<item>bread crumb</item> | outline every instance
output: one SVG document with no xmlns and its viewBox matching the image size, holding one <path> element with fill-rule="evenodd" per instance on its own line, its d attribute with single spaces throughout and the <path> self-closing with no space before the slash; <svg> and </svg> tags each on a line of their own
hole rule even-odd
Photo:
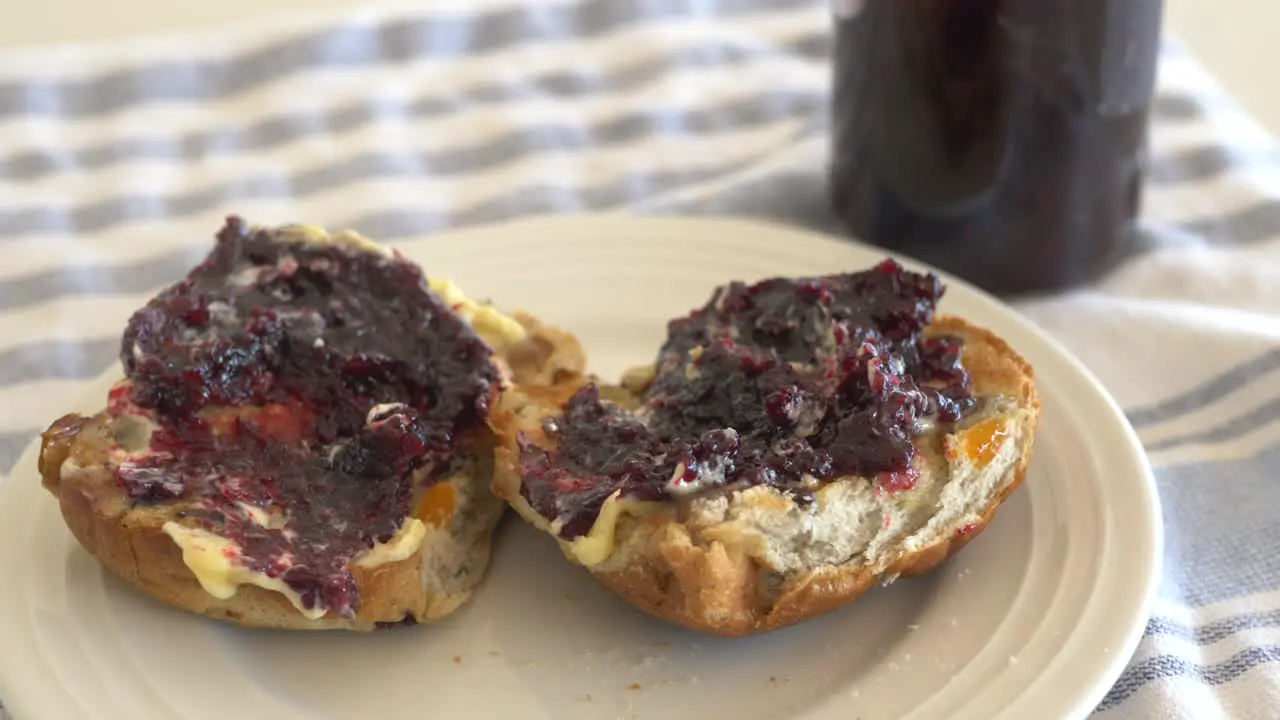
<svg viewBox="0 0 1280 720">
<path fill-rule="evenodd" d="M 591 693 L 586 693 L 584 696 L 583 700 L 588 703 L 593 702 L 594 699 Z"/>
<path fill-rule="evenodd" d="M 956 618 L 951 618 L 949 622 L 949 623 L 951 627 L 955 627 L 959 624 Z"/>
<path fill-rule="evenodd" d="M 453 658 L 453 662 L 457 665 L 461 665 L 462 663 L 462 657 L 459 655 L 455 655 Z"/>
<path fill-rule="evenodd" d="M 1008 665 L 1016 665 L 1019 661 L 1017 657 L 1013 655 L 1009 655 Z"/>
<path fill-rule="evenodd" d="M 487 653 L 492 657 L 498 657 L 501 655 L 500 651 L 496 650 L 491 650 Z"/>
<path fill-rule="evenodd" d="M 700 681 L 697 675 L 684 678 L 676 678 L 661 680 L 649 685 L 650 689 L 657 688 L 663 688 L 675 686 L 696 684 Z"/>
<path fill-rule="evenodd" d="M 907 626 L 909 631 L 915 631 L 919 629 L 921 625 L 917 624 L 910 624 Z"/>
<path fill-rule="evenodd" d="M 638 720 L 638 716 L 635 711 L 635 694 L 627 692 L 622 696 L 623 706 L 623 715 L 619 716 L 620 720 Z"/>
</svg>

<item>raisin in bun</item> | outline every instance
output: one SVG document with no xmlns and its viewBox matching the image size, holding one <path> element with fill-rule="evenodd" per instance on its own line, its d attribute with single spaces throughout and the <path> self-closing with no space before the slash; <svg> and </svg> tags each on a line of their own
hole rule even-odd
<svg viewBox="0 0 1280 720">
<path fill-rule="evenodd" d="M 583 355 L 573 338 L 526 315 L 511 317 L 467 298 L 449 282 L 431 280 L 403 257 L 351 232 L 333 233 L 306 226 L 252 227 L 232 216 L 204 261 L 133 314 L 124 333 L 121 354 L 125 375 L 111 390 L 104 410 L 92 416 L 66 415 L 44 433 L 39 465 L 45 487 L 58 499 L 65 522 L 82 546 L 113 572 L 148 595 L 182 609 L 247 627 L 368 630 L 389 624 L 429 622 L 447 615 L 467 601 L 489 563 L 490 538 L 505 506 L 489 492 L 493 457 L 488 415 L 511 382 L 550 383 L 581 370 Z"/>
<path fill-rule="evenodd" d="M 657 617 L 715 635 L 744 636 L 797 623 L 849 603 L 877 582 L 928 572 L 979 534 L 1025 476 L 1040 410 L 1031 367 L 1000 338 L 959 318 L 934 316 L 943 287 L 934 276 L 914 273 L 890 261 L 862 272 L 807 279 L 778 279 L 720 287 L 705 306 L 673 322 L 653 364 L 627 373 L 619 386 L 537 387 L 507 395 L 493 420 L 499 438 L 494 489 L 530 523 L 555 537 L 567 556 L 624 599 Z"/>
</svg>

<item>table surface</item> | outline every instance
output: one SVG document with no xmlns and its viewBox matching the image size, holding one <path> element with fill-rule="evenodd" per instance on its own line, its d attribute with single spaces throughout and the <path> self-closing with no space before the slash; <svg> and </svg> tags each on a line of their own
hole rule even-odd
<svg viewBox="0 0 1280 720">
<path fill-rule="evenodd" d="M 37 2 L 4 2 L 0 12 L 0 48 L 76 42 L 91 42 L 241 24 L 289 13 L 416 5 L 405 0 L 278 0 L 221 0 L 211 3 L 176 3 L 169 0 L 41 0 Z M 1167 0 L 1167 26 L 1272 133 L 1280 134 L 1280 95 L 1272 90 L 1269 74 L 1252 71 L 1260 67 L 1280 25 L 1280 4 L 1270 0 Z"/>
</svg>

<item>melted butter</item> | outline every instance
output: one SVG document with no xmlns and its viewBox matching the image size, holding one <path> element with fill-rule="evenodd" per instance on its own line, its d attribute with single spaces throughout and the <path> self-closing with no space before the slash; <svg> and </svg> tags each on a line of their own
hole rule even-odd
<svg viewBox="0 0 1280 720">
<path fill-rule="evenodd" d="M 271 529 L 281 529 L 287 524 L 287 519 L 281 514 L 277 512 L 265 510 L 261 508 L 241 502 L 236 503 L 246 518 L 260 527 Z"/>
<path fill-rule="evenodd" d="M 410 517 L 387 543 L 379 543 L 362 553 L 352 565 L 364 568 L 375 568 L 389 563 L 402 561 L 412 556 L 421 546 L 426 534 L 426 525 L 416 517 Z"/>
<path fill-rule="evenodd" d="M 526 338 L 526 332 L 523 326 L 517 321 L 486 303 L 477 303 L 466 296 L 457 285 L 446 279 L 430 278 L 428 282 L 431 288 L 455 312 L 465 320 L 470 323 L 483 340 L 496 349 L 500 349 Z"/>
<path fill-rule="evenodd" d="M 252 585 L 282 594 L 304 616 L 312 620 L 318 619 L 326 614 L 325 608 L 308 608 L 303 605 L 300 595 L 279 578 L 273 578 L 245 567 L 239 562 L 240 547 L 230 540 L 201 529 L 191 528 L 170 521 L 163 524 L 162 531 L 172 539 L 182 551 L 183 561 L 196 577 L 204 590 L 214 597 L 225 600 L 233 597 L 241 585 Z"/>
<path fill-rule="evenodd" d="M 351 230 L 344 230 L 331 233 L 322 227 L 304 224 L 292 224 L 276 228 L 277 235 L 281 240 L 316 244 L 325 243 L 344 245 L 360 250 L 386 256 L 392 254 L 389 249 Z"/>
<path fill-rule="evenodd" d="M 592 566 L 602 563 L 612 555 L 615 546 L 616 528 L 619 519 L 624 513 L 634 516 L 643 516 L 653 511 L 659 504 L 621 498 L 619 489 L 606 499 L 590 531 L 586 534 L 566 543 L 567 550 L 576 561 L 586 566 Z"/>
<path fill-rule="evenodd" d="M 429 527 L 436 528 L 443 527 L 451 521 L 457 502 L 455 483 L 468 481 L 465 477 L 455 475 L 444 479 L 427 489 L 416 506 L 414 515 L 408 518 L 393 538 L 387 542 L 377 544 L 357 557 L 353 565 L 365 568 L 373 568 L 407 559 L 419 550 L 423 544 Z"/>
<path fill-rule="evenodd" d="M 193 573 L 204 590 L 215 598 L 226 600 L 234 596 L 241 585 L 251 585 L 282 594 L 306 618 L 313 620 L 323 617 L 327 612 L 325 608 L 308 608 L 303 605 L 300 595 L 282 580 L 247 568 L 240 562 L 241 550 L 235 542 L 205 530 L 183 526 L 170 520 L 162 526 L 162 530 L 181 549 L 184 563 Z M 413 555 L 421 545 L 426 533 L 426 526 L 416 518 L 410 518 L 389 542 L 378 544 L 361 554 L 353 564 L 365 568 L 373 568 L 389 563 L 403 560 Z M 284 520 L 255 507 L 241 504 L 241 508 L 250 520 L 264 527 L 275 527 Z"/>
</svg>

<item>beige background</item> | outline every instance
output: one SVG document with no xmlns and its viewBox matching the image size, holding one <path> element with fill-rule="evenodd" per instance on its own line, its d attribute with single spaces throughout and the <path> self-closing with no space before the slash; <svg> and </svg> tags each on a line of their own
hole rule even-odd
<svg viewBox="0 0 1280 720">
<path fill-rule="evenodd" d="M 301 11 L 331 11 L 368 6 L 409 5 L 405 0 L 0 0 L 0 47 L 30 47 L 44 44 L 102 40 L 236 24 Z M 1274 47 L 1280 44 L 1280 3 L 1275 0 L 1167 0 L 1167 28 L 1186 43 L 1241 102 L 1274 133 L 1280 134 L 1280 93 L 1272 92 L 1268 61 Z M 417 0 L 421 3 L 436 3 L 440 0 Z"/>
</svg>

